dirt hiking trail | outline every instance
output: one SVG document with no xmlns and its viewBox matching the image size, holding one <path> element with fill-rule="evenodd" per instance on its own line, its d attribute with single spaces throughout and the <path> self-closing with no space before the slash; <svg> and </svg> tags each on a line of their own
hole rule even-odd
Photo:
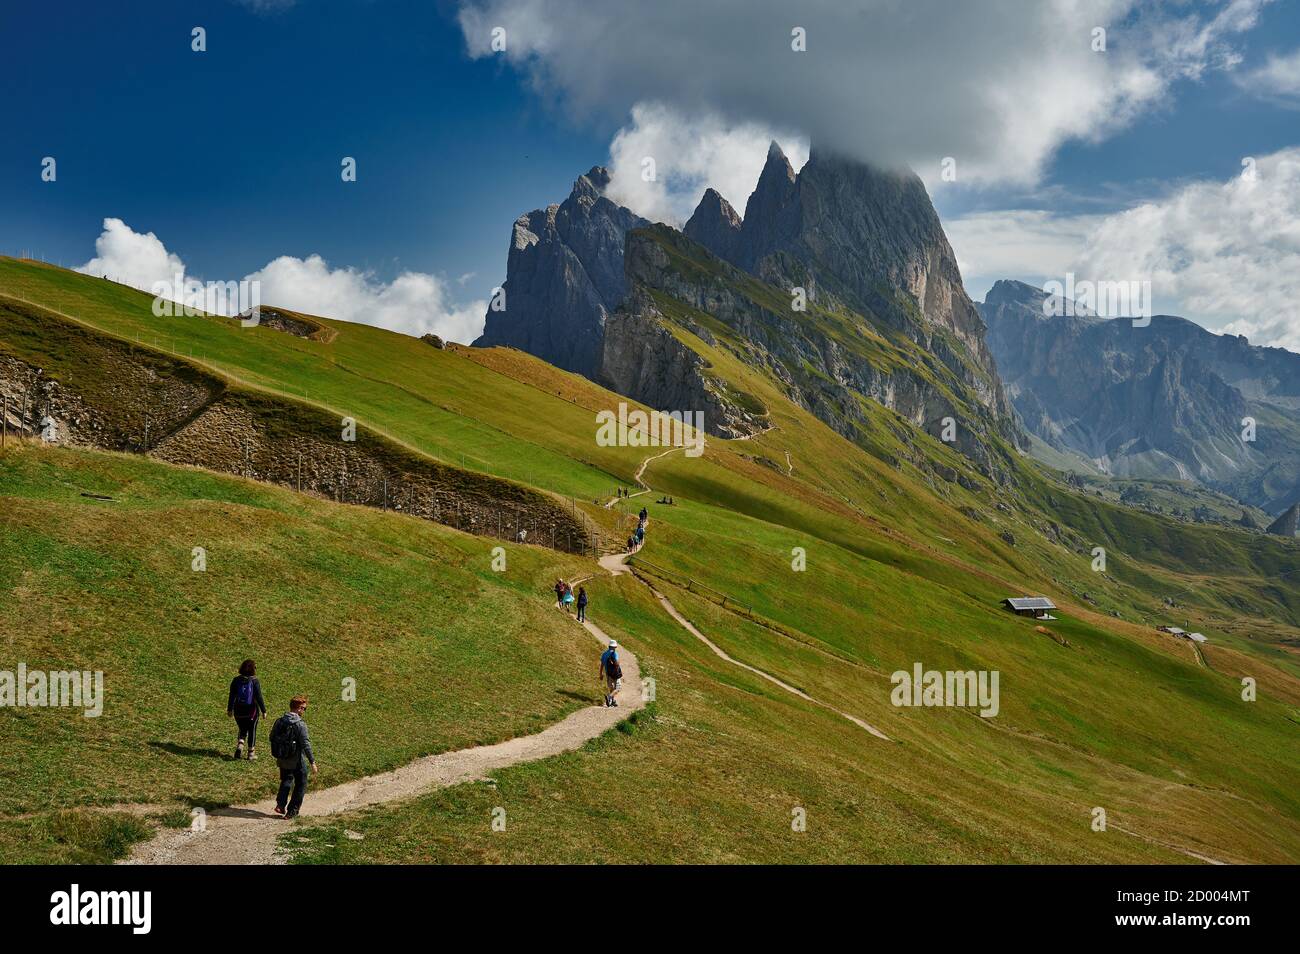
<svg viewBox="0 0 1300 954">
<path fill-rule="evenodd" d="M 630 573 L 650 590 L 665 611 L 683 628 L 706 646 L 718 657 L 726 662 L 755 674 L 788 692 L 843 717 L 881 740 L 892 741 L 884 733 L 861 719 L 810 696 L 801 690 L 762 670 L 733 658 L 720 647 L 709 639 L 678 611 L 672 602 L 643 577 L 633 572 L 625 563 L 633 553 L 622 552 L 608 554 L 600 558 L 599 565 L 614 576 Z M 645 459 L 636 473 L 637 483 L 644 488 L 641 493 L 649 492 L 650 488 L 642 478 L 647 466 L 653 461 L 678 448 L 673 448 L 668 451 Z"/>
<path fill-rule="evenodd" d="M 644 706 L 638 660 L 624 648 L 619 651 L 624 675 L 619 707 L 589 706 L 538 733 L 494 744 L 423 757 L 393 771 L 366 777 L 328 788 L 308 788 L 301 818 L 315 819 L 385 803 L 409 799 L 435 789 L 482 779 L 495 770 L 576 750 Z M 297 828 L 273 813 L 274 797 L 253 804 L 212 810 L 206 818 L 206 832 L 167 829 L 135 848 L 124 864 L 283 864 L 287 859 L 276 852 L 276 838 Z M 605 646 L 610 638 L 594 623 L 581 624 Z M 268 789 L 279 783 L 269 761 L 260 763 L 267 775 Z"/>
</svg>

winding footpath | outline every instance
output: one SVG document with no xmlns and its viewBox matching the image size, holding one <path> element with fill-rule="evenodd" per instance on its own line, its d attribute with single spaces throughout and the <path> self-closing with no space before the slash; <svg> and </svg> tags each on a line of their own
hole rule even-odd
<svg viewBox="0 0 1300 954">
<path fill-rule="evenodd" d="M 575 750 L 645 706 L 638 662 L 631 652 L 621 648 L 619 657 L 625 674 L 619 707 L 590 706 L 579 710 L 541 732 L 486 746 L 475 747 L 420 758 L 395 770 L 322 789 L 310 788 L 300 817 L 312 820 L 381 804 L 406 800 L 436 789 L 485 778 L 493 771 Z M 124 864 L 283 864 L 287 859 L 276 851 L 276 838 L 297 828 L 273 813 L 273 797 L 253 804 L 217 809 L 207 814 L 205 831 L 163 829 L 151 841 L 138 844 Z M 581 624 L 605 646 L 610 638 L 594 623 Z M 268 772 L 268 786 L 276 777 Z"/>
<path fill-rule="evenodd" d="M 625 648 L 619 653 L 624 672 L 624 689 L 618 707 L 591 706 L 579 710 L 538 733 L 497 743 L 423 757 L 395 770 L 320 789 L 310 788 L 300 817 L 308 820 L 338 815 L 381 804 L 404 801 L 437 789 L 486 778 L 493 771 L 578 749 L 645 705 L 638 660 Z M 137 845 L 123 864 L 283 864 L 288 858 L 275 850 L 278 837 L 297 828 L 273 813 L 273 797 L 252 804 L 214 809 L 206 815 L 204 830 L 162 829 L 150 840 Z M 734 659 L 704 635 L 679 612 L 668 599 L 643 578 L 631 574 L 652 592 L 667 614 L 724 661 L 755 674 L 786 691 L 843 717 L 886 742 L 887 736 L 860 719 L 820 701 L 764 671 Z M 627 553 L 613 553 L 599 558 L 599 565 L 614 577 L 629 573 Z M 643 478 L 646 468 L 654 460 L 680 448 L 671 448 L 643 460 L 633 479 L 641 489 L 633 497 L 651 491 Z M 588 621 L 581 623 L 603 647 L 611 638 L 597 625 Z M 616 498 L 605 505 L 608 509 L 621 498 Z M 268 788 L 275 777 L 268 771 Z"/>
<path fill-rule="evenodd" d="M 648 588 L 662 607 L 680 626 L 710 649 L 717 657 L 730 664 L 755 674 L 791 694 L 841 716 L 881 740 L 892 741 L 884 733 L 861 719 L 815 698 L 771 674 L 734 658 L 707 637 L 678 611 L 672 602 L 643 577 L 633 572 L 625 565 L 632 553 L 618 552 L 601 557 L 599 562 L 602 568 L 616 576 L 628 573 Z M 667 451 L 645 458 L 635 475 L 635 481 L 643 489 L 633 496 L 649 492 L 650 488 L 643 479 L 644 472 L 651 462 L 679 448 L 671 448 Z M 606 508 L 611 506 L 617 500 L 607 503 Z"/>
</svg>

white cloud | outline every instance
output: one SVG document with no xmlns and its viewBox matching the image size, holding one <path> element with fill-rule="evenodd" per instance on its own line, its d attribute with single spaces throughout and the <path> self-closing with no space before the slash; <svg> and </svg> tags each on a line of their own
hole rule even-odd
<svg viewBox="0 0 1300 954">
<path fill-rule="evenodd" d="M 1300 351 L 1300 184 L 1300 147 L 1257 158 L 1254 177 L 1240 174 L 1224 182 L 1200 182 L 1187 185 L 1170 196 L 1106 218 L 1091 235 L 1081 254 L 1079 271 L 1098 277 L 1141 277 L 1150 279 L 1156 299 L 1174 302 L 1184 315 L 1207 325 L 1250 337 L 1256 344 L 1273 344 Z"/>
<path fill-rule="evenodd" d="M 480 334 L 487 306 L 486 300 L 458 304 L 449 299 L 445 282 L 437 275 L 406 271 L 387 283 L 377 280 L 371 273 L 347 267 L 333 268 L 317 254 L 304 259 L 282 255 L 244 278 L 261 283 L 261 303 L 315 315 L 377 326 L 412 335 L 432 332 L 448 340 L 468 343 Z M 76 270 L 90 275 L 105 275 L 117 281 L 151 292 L 156 282 L 182 289 L 171 296 L 181 301 L 184 286 L 175 282 L 178 273 L 191 280 L 180 257 L 168 251 L 154 233 L 139 234 L 118 218 L 108 218 L 96 243 L 96 256 Z"/>
<path fill-rule="evenodd" d="M 1150 280 L 1156 311 L 1181 315 L 1218 331 L 1248 336 L 1254 344 L 1279 346 L 1300 352 L 1300 146 L 1255 159 L 1255 177 L 1239 174 L 1225 181 L 1198 181 L 1122 212 L 1099 216 L 1056 216 L 1044 211 L 1008 211 L 966 216 L 946 225 L 972 292 L 978 299 L 996 277 L 1063 280 L 1067 271 L 1090 281 Z"/>
<path fill-rule="evenodd" d="M 661 104 L 639 104 L 632 109 L 632 122 L 617 133 L 610 146 L 611 182 L 606 195 L 652 221 L 662 221 L 680 227 L 689 218 L 706 188 L 714 187 L 743 215 L 746 201 L 756 185 L 766 159 L 769 143 L 776 138 L 797 171 L 808 159 L 808 142 L 789 132 L 777 132 L 755 123 L 730 124 L 717 115 L 686 116 Z M 643 173 L 646 158 L 654 160 L 654 178 L 648 181 Z"/>
<path fill-rule="evenodd" d="M 732 129 L 749 125 L 799 131 L 820 146 L 881 163 L 905 162 L 923 172 L 948 155 L 957 159 L 965 180 L 1034 182 L 1056 149 L 1066 140 L 1103 140 L 1167 100 L 1175 83 L 1234 68 L 1241 59 L 1231 40 L 1254 27 L 1265 0 L 1219 2 L 1211 15 L 1183 3 L 1128 0 L 1002 0 L 996 3 L 955 3 L 949 0 L 822 0 L 794 6 L 786 0 L 749 0 L 744 4 L 702 4 L 695 0 L 607 0 L 462 0 L 459 20 L 472 56 L 501 56 L 528 75 L 538 93 L 556 98 L 576 116 L 624 116 L 639 103 L 661 103 L 682 116 Z M 806 29 L 807 52 L 791 51 L 791 30 Z M 1107 28 L 1107 51 L 1093 52 L 1093 29 Z M 506 51 L 492 52 L 493 29 L 505 28 Z"/>
<path fill-rule="evenodd" d="M 1089 235 L 1097 226 L 1100 216 L 1058 217 L 1045 210 L 1007 210 L 972 214 L 945 222 L 945 231 L 954 250 L 967 290 L 977 300 L 981 299 L 994 282 L 1000 279 L 1012 278 L 1039 285 L 1051 279 L 1057 279 L 1076 266 L 1082 249 Z"/>
<path fill-rule="evenodd" d="M 439 277 L 427 273 L 403 272 L 390 283 L 377 281 L 368 273 L 351 268 L 332 268 L 317 254 L 304 259 L 283 255 L 247 277 L 261 282 L 262 301 L 270 305 L 278 304 L 293 310 L 381 327 L 417 336 L 431 332 L 449 340 L 468 343 L 481 333 L 488 302 L 481 301 L 458 307 L 448 300 L 445 284 Z"/>
<path fill-rule="evenodd" d="M 1237 81 L 1242 88 L 1263 96 L 1274 96 L 1286 98 L 1300 98 L 1300 48 L 1290 54 L 1270 56 L 1263 65 L 1240 76 Z"/>
<path fill-rule="evenodd" d="M 185 273 L 185 265 L 179 257 L 169 252 L 153 232 L 143 234 L 135 232 L 119 218 L 106 218 L 103 222 L 103 231 L 95 242 L 96 256 L 79 268 L 80 272 L 97 276 L 106 276 L 115 281 L 147 290 L 156 282 L 173 280 L 176 275 Z"/>
</svg>

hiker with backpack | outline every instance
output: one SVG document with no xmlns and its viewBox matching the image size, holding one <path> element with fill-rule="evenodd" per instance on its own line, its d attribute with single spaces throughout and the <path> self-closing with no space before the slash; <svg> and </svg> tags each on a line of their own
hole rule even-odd
<svg viewBox="0 0 1300 954">
<path fill-rule="evenodd" d="M 302 717 L 309 700 L 303 696 L 295 696 L 290 702 L 289 711 L 278 719 L 273 725 L 270 736 L 271 751 L 280 769 L 280 784 L 276 800 L 275 813 L 291 820 L 297 816 L 302 806 L 308 781 L 308 766 L 313 776 L 318 770 L 309 739 L 308 727 Z"/>
<path fill-rule="evenodd" d="M 601 656 L 597 682 L 604 681 L 607 689 L 604 702 L 606 707 L 616 707 L 618 703 L 616 697 L 621 688 L 622 671 L 617 654 L 618 645 L 616 640 L 611 640 L 607 649 Z"/>
<path fill-rule="evenodd" d="M 643 506 L 639 513 L 639 520 L 642 525 L 647 521 L 648 517 L 648 510 Z"/>
<path fill-rule="evenodd" d="M 251 659 L 246 659 L 241 664 L 238 675 L 232 679 L 228 693 L 227 715 L 236 719 L 238 733 L 234 759 L 243 758 L 247 740 L 247 760 L 256 760 L 255 743 L 258 719 L 267 713 L 259 680 L 255 676 L 255 662 Z"/>
<path fill-rule="evenodd" d="M 588 604 L 588 597 L 586 593 L 585 588 L 580 586 L 578 592 L 576 604 L 577 606 L 577 621 L 584 622 L 586 618 L 586 608 Z"/>
<path fill-rule="evenodd" d="M 563 608 L 568 612 L 572 612 L 572 608 L 574 603 L 574 594 L 571 584 L 565 583 L 563 588 L 562 603 Z"/>
<path fill-rule="evenodd" d="M 557 602 L 556 604 L 557 608 L 563 608 L 564 598 L 564 590 L 565 584 L 561 579 L 557 579 L 553 587 L 556 597 Z"/>
</svg>

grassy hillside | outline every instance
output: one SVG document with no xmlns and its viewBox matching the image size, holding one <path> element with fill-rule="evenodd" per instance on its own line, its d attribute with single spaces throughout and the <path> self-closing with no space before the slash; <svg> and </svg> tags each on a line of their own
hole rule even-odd
<svg viewBox="0 0 1300 954">
<path fill-rule="evenodd" d="M 127 801 L 234 800 L 262 792 L 213 754 L 228 747 L 221 719 L 189 711 L 189 699 L 222 692 L 252 633 L 266 633 L 259 663 L 318 694 L 332 691 L 344 666 L 359 668 L 378 696 L 368 721 L 354 708 L 314 712 L 343 779 L 427 752 L 530 729 L 590 696 L 591 651 L 545 604 L 554 575 L 592 576 L 593 618 L 636 651 L 659 696 L 652 709 L 579 753 L 497 773 L 495 785 L 467 785 L 302 833 L 304 860 L 393 861 L 526 860 L 1188 861 L 1188 852 L 1229 860 L 1282 861 L 1300 859 L 1300 777 L 1295 742 L 1300 692 L 1294 653 L 1300 609 L 1295 547 L 1253 533 L 1185 524 L 1080 494 L 1030 463 L 1013 459 L 1014 484 L 995 490 L 956 452 L 867 400 L 853 440 L 830 429 L 719 338 L 710 346 L 681 325 L 673 332 L 704 356 L 720 382 L 766 407 L 772 428 L 748 441 L 711 441 L 703 458 L 672 454 L 650 463 L 645 478 L 657 491 L 607 510 L 588 503 L 586 517 L 625 535 L 631 511 L 652 509 L 651 540 L 633 564 L 726 652 L 886 731 L 889 743 L 720 659 L 669 618 L 638 579 L 604 579 L 594 563 L 531 548 L 511 549 L 509 574 L 490 573 L 487 541 L 426 523 L 118 455 L 26 449 L 2 459 L 0 513 L 29 543 L 0 559 L 0 592 L 22 595 L 5 611 L 31 659 L 107 659 L 122 671 L 136 715 L 129 734 L 105 737 L 77 785 L 45 782 L 64 771 L 79 735 L 50 742 L 51 724 L 28 721 L 18 765 L 6 829 L 8 844 L 67 845 L 68 819 L 50 808 Z M 593 414 L 623 399 L 515 351 L 438 350 L 391 332 L 321 319 L 336 335 L 309 339 L 214 318 L 155 319 L 140 292 L 46 267 L 0 259 L 0 293 L 55 309 L 98 331 L 173 349 L 257 392 L 291 395 L 358 420 L 418 453 L 586 500 L 604 498 L 656 449 L 598 447 Z M 994 720 L 949 708 L 898 709 L 889 702 L 891 671 L 925 666 L 1000 671 L 1001 711 Z M 1063 609 L 1045 628 L 1001 611 L 997 601 L 1014 592 L 1047 592 Z M 1203 658 L 1153 627 L 1166 620 L 1210 634 Z M 107 847 L 130 837 L 138 821 L 114 816 L 85 837 Z M 21 584 L 29 575 L 61 594 L 59 615 L 43 613 Z M 207 576 L 188 570 L 195 536 L 214 539 Z M 503 678 L 492 655 L 502 639 L 525 653 Z M 1258 679 L 1259 701 L 1241 701 L 1241 676 Z M 186 751 L 159 750 L 161 720 Z M 1093 833 L 1090 811 L 1102 805 L 1112 828 Z M 1092 546 L 1108 548 L 1107 572 L 1092 571 Z M 418 706 L 419 721 L 396 733 L 391 721 Z M 507 832 L 490 830 L 490 810 L 507 808 Z M 808 832 L 790 831 L 792 809 L 808 811 Z M 806 551 L 807 570 L 792 569 L 792 548 Z M 717 605 L 724 593 L 744 614 Z"/>
<path fill-rule="evenodd" d="M 99 719 L 65 709 L 2 709 L 0 714 L 11 755 L 0 769 L 0 861 L 77 859 L 63 848 L 56 809 L 146 802 L 166 808 L 239 802 L 265 796 L 274 763 L 233 763 L 234 725 L 224 714 L 228 682 L 245 656 L 256 658 L 272 718 L 285 710 L 290 696 L 303 691 L 313 699 L 311 718 L 327 785 L 394 767 L 424 754 L 507 738 L 539 729 L 596 697 L 590 685 L 590 638 L 545 609 L 537 596 L 563 567 L 563 557 L 543 548 L 508 546 L 507 572 L 491 571 L 491 542 L 419 520 L 325 502 L 258 484 L 116 454 L 46 449 L 30 444 L 0 453 L 0 630 L 5 636 L 3 668 L 101 670 L 107 699 Z M 206 549 L 207 571 L 192 570 L 193 547 Z M 343 679 L 355 679 L 356 702 L 342 701 Z"/>
</svg>

